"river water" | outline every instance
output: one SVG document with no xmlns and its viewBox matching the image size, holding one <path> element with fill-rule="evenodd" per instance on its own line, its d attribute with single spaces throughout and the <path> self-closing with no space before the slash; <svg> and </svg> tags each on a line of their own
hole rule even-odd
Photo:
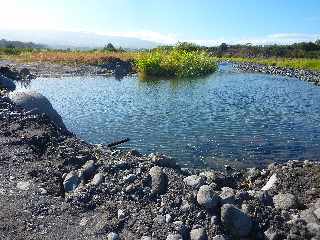
<svg viewBox="0 0 320 240">
<path fill-rule="evenodd" d="M 277 76 L 254 73 L 240 73 L 232 69 L 231 65 L 221 65 L 219 71 L 202 79 L 172 80 L 140 80 L 137 76 L 124 78 L 120 81 L 112 77 L 86 77 L 40 78 L 32 81 L 28 89 L 38 91 L 47 97 L 55 108 L 61 115 L 68 129 L 87 141 L 93 143 L 108 143 L 128 137 L 130 141 L 123 147 L 134 148 L 145 154 L 152 152 L 162 152 L 175 158 L 181 165 L 192 166 L 200 166 L 204 164 L 213 168 L 220 168 L 226 164 L 236 167 L 248 167 L 265 165 L 271 162 L 280 162 L 293 159 L 301 159 L 318 160 L 320 155 L 320 87 L 295 79 Z"/>
</svg>

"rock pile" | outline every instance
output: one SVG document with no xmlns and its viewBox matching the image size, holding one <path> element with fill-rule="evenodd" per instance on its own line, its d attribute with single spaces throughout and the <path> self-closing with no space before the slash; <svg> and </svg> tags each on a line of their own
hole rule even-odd
<svg viewBox="0 0 320 240">
<path fill-rule="evenodd" d="M 88 144 L 78 139 L 73 135 L 58 128 L 46 117 L 18 109 L 6 96 L 0 96 L 0 239 L 158 239 L 216 240 L 231 239 L 320 239 L 320 164 L 313 162 L 292 161 L 281 165 L 273 164 L 263 169 L 256 168 L 239 170 L 233 169 L 223 172 L 207 169 L 181 169 L 171 158 L 157 154 L 143 155 L 135 151 L 122 151 Z"/>
<path fill-rule="evenodd" d="M 312 82 L 318 85 L 320 84 L 320 72 L 319 72 L 308 70 L 298 69 L 284 68 L 268 65 L 270 66 L 260 64 L 252 63 L 246 62 L 248 63 L 236 63 L 234 64 L 235 68 L 241 71 L 248 72 L 256 72 L 268 74 L 280 75 L 297 78 L 300 79 Z"/>
</svg>

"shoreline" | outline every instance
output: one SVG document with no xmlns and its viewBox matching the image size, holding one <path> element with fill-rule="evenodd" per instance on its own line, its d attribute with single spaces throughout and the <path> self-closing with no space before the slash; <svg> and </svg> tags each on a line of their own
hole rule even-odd
<svg viewBox="0 0 320 240">
<path fill-rule="evenodd" d="M 197 239 L 235 239 L 240 238 L 255 239 L 316 239 L 320 237 L 319 213 L 320 207 L 320 162 L 300 161 L 290 161 L 284 164 L 272 164 L 263 169 L 254 168 L 239 170 L 228 167 L 224 172 L 211 170 L 181 168 L 170 158 L 164 155 L 152 154 L 145 156 L 134 150 L 123 151 L 90 145 L 69 132 L 58 129 L 45 115 L 35 115 L 17 107 L 6 96 L 0 96 L 0 207 L 0 238 L 5 239 L 85 239 Z"/>
<path fill-rule="evenodd" d="M 301 69 L 283 68 L 270 65 L 266 65 L 262 64 L 247 62 L 231 62 L 236 69 L 242 72 L 262 73 L 267 74 L 277 75 L 289 77 L 294 78 L 298 78 L 298 79 L 314 83 L 316 85 L 320 85 L 320 72 L 308 70 Z"/>
</svg>

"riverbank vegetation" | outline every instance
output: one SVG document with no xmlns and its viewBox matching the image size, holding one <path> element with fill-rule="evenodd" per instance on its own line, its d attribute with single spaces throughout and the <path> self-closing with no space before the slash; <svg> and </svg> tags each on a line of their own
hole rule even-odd
<svg viewBox="0 0 320 240">
<path fill-rule="evenodd" d="M 199 77 L 217 71 L 217 64 L 215 59 L 211 57 L 205 52 L 193 52 L 182 50 L 177 48 L 169 51 L 165 50 L 160 50 L 152 51 L 148 53 L 139 54 L 135 62 L 138 72 L 145 76 L 166 77 L 176 77 L 180 78 Z"/>
<path fill-rule="evenodd" d="M 144 75 L 166 77 L 198 77 L 213 72 L 217 69 L 216 61 L 249 62 L 275 66 L 284 68 L 303 69 L 307 70 L 320 71 L 320 41 L 296 43 L 291 45 L 279 45 L 255 46 L 250 44 L 238 45 L 228 45 L 224 43 L 216 47 L 207 47 L 201 46 L 191 43 L 182 42 L 174 46 L 163 46 L 150 50 L 125 50 L 121 48 L 117 48 L 109 43 L 104 47 L 99 49 L 83 50 L 74 50 L 68 49 L 64 50 L 48 49 L 41 45 L 11 41 L 1 40 L 0 49 L 0 59 L 5 59 L 23 62 L 49 62 L 65 64 L 86 64 L 99 65 L 107 62 L 113 59 L 118 59 L 134 63 L 136 70 Z"/>
</svg>

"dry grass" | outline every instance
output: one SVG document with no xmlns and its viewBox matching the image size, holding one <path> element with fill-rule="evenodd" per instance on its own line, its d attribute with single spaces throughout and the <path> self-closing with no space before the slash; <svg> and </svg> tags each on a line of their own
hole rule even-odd
<svg viewBox="0 0 320 240">
<path fill-rule="evenodd" d="M 4 55 L 0 56 L 0 58 L 14 60 L 20 62 L 49 62 L 66 64 L 70 63 L 71 64 L 94 64 L 94 65 L 110 61 L 111 60 L 117 58 L 125 61 L 132 60 L 136 59 L 137 53 L 133 52 L 113 52 L 91 51 L 41 51 L 37 52 L 23 52 L 18 55 Z"/>
</svg>

